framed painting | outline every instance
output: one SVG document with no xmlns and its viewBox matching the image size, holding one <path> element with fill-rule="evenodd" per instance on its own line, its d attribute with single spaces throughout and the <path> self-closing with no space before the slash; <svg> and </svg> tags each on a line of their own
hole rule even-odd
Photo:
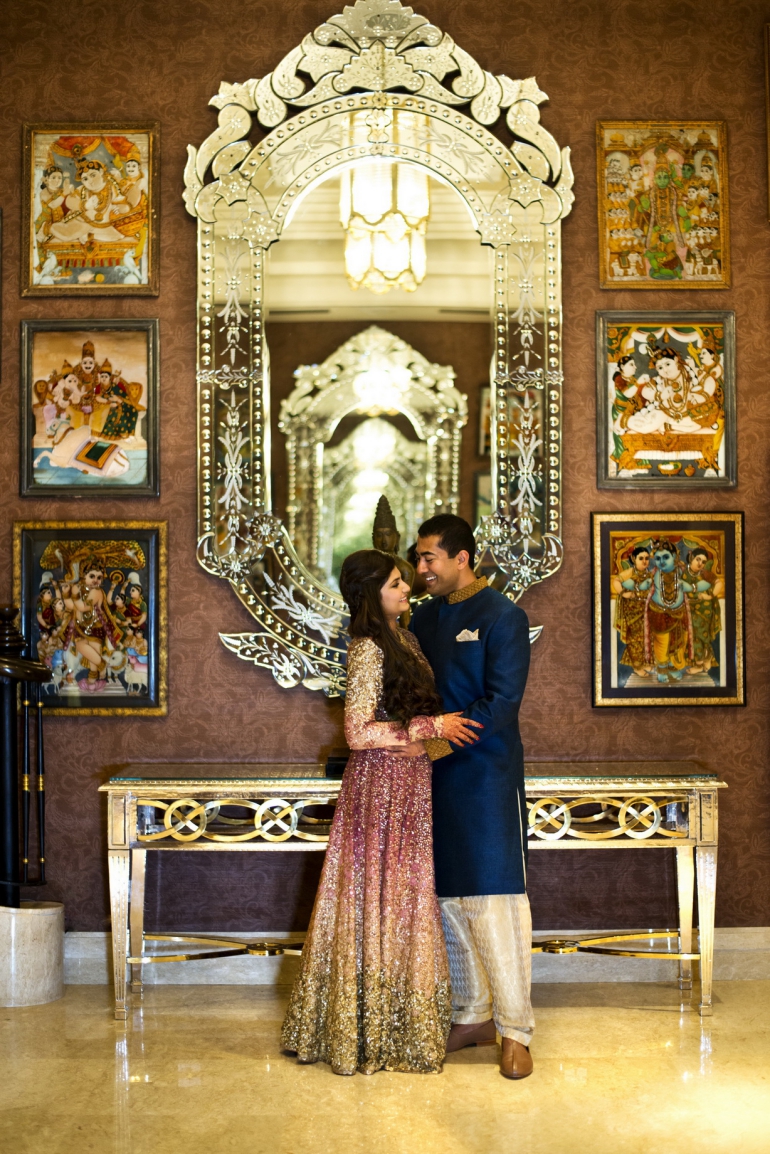
<svg viewBox="0 0 770 1154">
<path fill-rule="evenodd" d="M 13 551 L 14 601 L 21 608 L 21 628 L 28 643 L 30 655 L 47 664 L 53 677 L 42 692 L 47 712 L 60 716 L 105 715 L 166 716 L 167 708 L 167 523 L 144 521 L 31 521 L 14 523 Z"/>
<path fill-rule="evenodd" d="M 597 170 L 601 288 L 638 289 L 718 289 L 730 286 L 729 225 L 726 125 L 721 121 L 602 121 L 597 123 Z"/>
<path fill-rule="evenodd" d="M 158 321 L 154 319 L 114 320 L 29 320 L 21 322 L 21 386 L 22 398 L 21 495 L 155 496 L 159 494 L 158 442 Z"/>
<path fill-rule="evenodd" d="M 594 618 L 594 706 L 745 705 L 743 606 L 743 513 L 674 513 L 651 515 L 636 513 L 598 513 L 592 514 Z"/>
<path fill-rule="evenodd" d="M 492 504 L 491 473 L 483 471 L 475 472 L 474 483 L 474 513 L 475 517 L 474 526 L 479 527 L 482 517 L 491 516 L 493 511 Z"/>
<path fill-rule="evenodd" d="M 159 182 L 158 122 L 128 123 L 118 122 L 25 124 L 24 129 L 21 295 L 158 295 L 159 259 L 158 210 Z"/>
<path fill-rule="evenodd" d="M 735 320 L 733 312 L 597 312 L 596 331 L 597 411 L 598 488 L 706 489 L 736 486 Z"/>
</svg>

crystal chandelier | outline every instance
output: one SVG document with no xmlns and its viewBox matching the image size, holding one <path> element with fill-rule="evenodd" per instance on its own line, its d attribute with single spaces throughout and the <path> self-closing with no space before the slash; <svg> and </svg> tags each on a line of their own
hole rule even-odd
<svg viewBox="0 0 770 1154">
<path fill-rule="evenodd" d="M 413 293 L 426 276 L 426 230 L 430 209 L 429 180 L 427 172 L 413 165 L 400 164 L 378 157 L 362 162 L 343 172 L 341 180 L 340 205 L 340 220 L 346 232 L 344 260 L 350 288 L 364 287 L 380 295 L 395 287 Z M 415 116 L 399 117 L 398 128 L 399 144 L 415 144 L 417 125 Z M 365 141 L 370 130 L 369 124 L 356 118 L 351 125 L 354 144 L 360 135 Z"/>
</svg>

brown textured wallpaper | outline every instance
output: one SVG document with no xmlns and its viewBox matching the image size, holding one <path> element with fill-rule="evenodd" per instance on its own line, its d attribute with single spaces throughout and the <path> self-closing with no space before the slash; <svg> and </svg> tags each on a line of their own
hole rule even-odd
<svg viewBox="0 0 770 1154">
<path fill-rule="evenodd" d="M 760 0 L 649 0 L 643 10 L 630 0 L 424 0 L 418 7 L 491 71 L 536 78 L 550 97 L 541 118 L 560 143 L 572 146 L 578 201 L 564 228 L 565 371 L 565 562 L 561 573 L 525 597 L 524 608 L 545 630 L 536 647 L 522 723 L 528 758 L 699 758 L 730 783 L 722 797 L 718 925 L 770 925 L 768 734 L 770 619 L 767 574 L 768 419 L 770 404 L 767 358 L 769 291 L 764 85 L 762 33 L 770 11 Z M 51 719 L 48 724 L 50 897 L 65 900 L 70 929 L 101 929 L 108 925 L 103 804 L 95 790 L 110 763 L 152 759 L 315 760 L 321 748 L 340 743 L 340 706 L 308 691 L 280 691 L 270 676 L 234 659 L 218 642 L 217 631 L 247 629 L 251 620 L 224 585 L 204 574 L 195 561 L 194 283 L 195 225 L 180 201 L 187 142 L 201 142 L 216 124 L 207 102 L 221 81 L 263 76 L 311 29 L 335 10 L 334 0 L 163 0 L 139 0 L 127 6 L 89 0 L 54 6 L 41 0 L 6 0 L 0 115 L 0 204 L 3 210 L 1 456 L 3 477 L 1 599 L 10 597 L 10 524 L 15 517 L 165 517 L 170 523 L 170 707 L 167 719 Z M 592 710 L 589 514 L 593 509 L 745 509 L 748 707 L 741 709 Z M 598 308 L 732 308 L 737 314 L 739 488 L 678 500 L 665 494 L 598 494 L 595 485 L 594 316 Z M 161 496 L 159 500 L 44 500 L 18 498 L 19 322 L 23 317 L 161 317 Z M 19 299 L 21 128 L 23 121 L 101 119 L 158 119 L 161 124 L 161 293 L 157 299 Z M 598 289 L 594 139 L 595 120 L 609 118 L 724 118 L 728 122 L 734 288 L 719 292 L 603 292 Z M 167 860 L 150 879 L 149 900 L 154 925 L 257 929 L 306 925 L 320 856 L 255 854 Z M 568 927 L 666 923 L 674 912 L 671 855 L 598 852 L 532 855 L 531 897 L 537 926 Z"/>
</svg>

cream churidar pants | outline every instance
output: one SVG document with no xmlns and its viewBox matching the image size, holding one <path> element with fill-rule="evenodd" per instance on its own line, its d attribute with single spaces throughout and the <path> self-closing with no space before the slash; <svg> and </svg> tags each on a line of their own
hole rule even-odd
<svg viewBox="0 0 770 1154">
<path fill-rule="evenodd" d="M 460 1024 L 477 1024 L 493 1018 L 499 1034 L 529 1046 L 534 1030 L 534 1017 L 530 1000 L 532 927 L 529 902 L 526 894 L 439 898 L 447 947 L 452 991 L 452 1022 Z"/>
</svg>

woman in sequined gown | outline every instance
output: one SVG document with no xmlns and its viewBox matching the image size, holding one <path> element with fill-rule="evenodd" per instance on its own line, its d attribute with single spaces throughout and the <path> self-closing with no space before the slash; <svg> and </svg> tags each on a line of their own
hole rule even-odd
<svg viewBox="0 0 770 1154">
<path fill-rule="evenodd" d="M 441 714 L 432 674 L 414 636 L 397 624 L 408 605 L 409 589 L 390 555 L 365 549 L 347 557 L 339 583 L 351 615 L 344 731 L 352 753 L 344 775 L 312 918 L 282 1031 L 282 1045 L 303 1063 L 326 1061 L 338 1075 L 381 1071 L 440 1072 L 451 1018 L 448 966 L 434 879 L 431 813 L 431 760 L 451 751 L 447 739 L 462 745 L 474 741 L 472 724 L 458 714 Z"/>
</svg>

